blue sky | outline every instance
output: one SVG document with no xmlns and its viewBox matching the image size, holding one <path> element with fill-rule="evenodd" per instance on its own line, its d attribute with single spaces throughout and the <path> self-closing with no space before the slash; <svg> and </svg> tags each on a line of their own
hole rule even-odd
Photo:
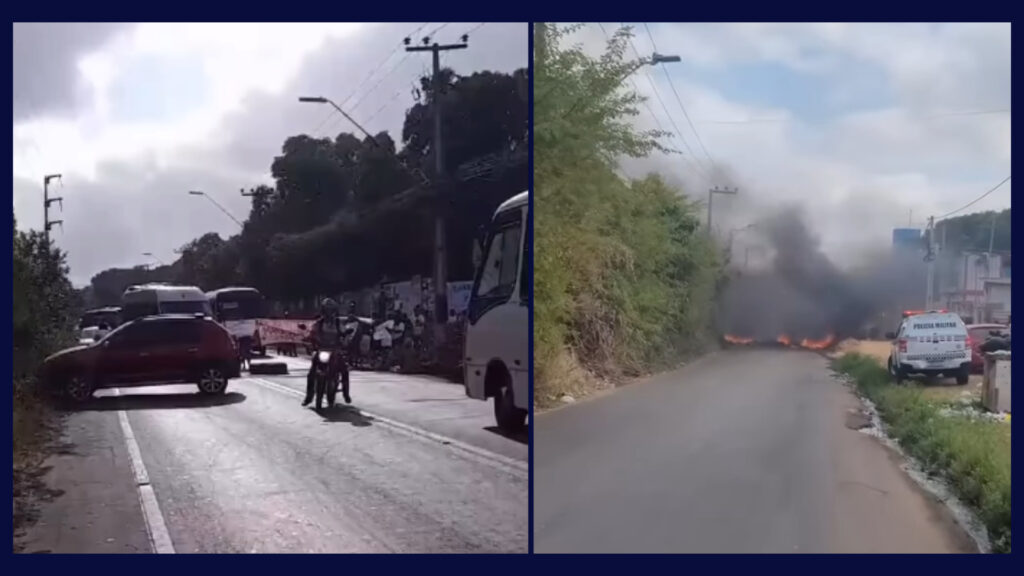
<svg viewBox="0 0 1024 576">
<path fill-rule="evenodd" d="M 1010 173 L 1010 33 L 1008 24 L 852 24 L 716 23 L 704 24 L 632 23 L 636 52 L 678 55 L 683 61 L 640 70 L 632 79 L 649 104 L 635 120 L 639 127 L 654 128 L 658 122 L 675 132 L 669 116 L 695 153 L 624 161 L 628 173 L 660 172 L 697 199 L 706 198 L 706 188 L 717 185 L 740 186 L 741 195 L 715 204 L 723 226 L 742 225 L 771 206 L 790 204 L 804 210 L 833 256 L 856 254 L 891 242 L 891 228 L 905 224 L 909 211 L 921 217 L 947 211 L 974 199 Z M 588 25 L 575 36 L 591 54 L 600 54 L 607 39 L 598 25 Z M 979 210 L 1008 208 L 1011 188 L 1008 184 L 972 208 Z M 716 172 L 697 144 L 697 134 L 720 170 Z M 686 151 L 678 134 L 669 141 L 677 149 Z M 610 34 L 620 26 L 613 22 L 602 26 Z M 973 115 L 969 113 L 1002 109 L 1002 113 Z M 696 134 L 684 117 L 683 107 L 693 122 Z"/>
</svg>

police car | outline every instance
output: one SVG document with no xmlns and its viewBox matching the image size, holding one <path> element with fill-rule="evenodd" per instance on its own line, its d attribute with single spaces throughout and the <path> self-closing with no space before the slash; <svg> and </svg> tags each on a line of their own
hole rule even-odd
<svg viewBox="0 0 1024 576">
<path fill-rule="evenodd" d="M 955 377 L 957 383 L 962 385 L 968 382 L 972 348 L 967 328 L 959 315 L 942 310 L 929 311 L 908 311 L 904 313 L 898 332 L 886 334 L 893 341 L 887 369 L 898 384 L 914 373 L 930 377 Z"/>
</svg>

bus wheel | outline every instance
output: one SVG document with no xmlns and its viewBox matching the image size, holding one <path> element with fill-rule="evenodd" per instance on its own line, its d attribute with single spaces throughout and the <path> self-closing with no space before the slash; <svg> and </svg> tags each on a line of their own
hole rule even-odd
<svg viewBox="0 0 1024 576">
<path fill-rule="evenodd" d="M 516 407 L 513 390 L 511 384 L 506 384 L 494 398 L 494 409 L 496 420 L 500 429 L 507 434 L 516 434 L 522 432 L 525 428 L 527 411 Z"/>
</svg>

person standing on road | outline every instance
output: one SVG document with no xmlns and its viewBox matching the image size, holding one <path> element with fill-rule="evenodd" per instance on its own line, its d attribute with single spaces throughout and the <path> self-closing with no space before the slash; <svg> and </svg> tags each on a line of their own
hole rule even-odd
<svg viewBox="0 0 1024 576">
<path fill-rule="evenodd" d="M 307 375 L 307 391 L 301 406 L 306 406 L 312 402 L 314 391 L 314 376 L 318 363 L 316 352 L 320 350 L 329 350 L 336 354 L 340 354 L 343 347 L 343 331 L 342 322 L 337 304 L 333 299 L 327 298 L 322 302 L 320 315 L 314 323 L 310 331 L 310 337 L 314 348 L 312 356 L 311 366 Z M 347 364 L 343 357 L 339 357 L 335 361 L 339 363 L 343 397 L 347 405 L 352 403 L 349 391 L 349 372 Z"/>
</svg>

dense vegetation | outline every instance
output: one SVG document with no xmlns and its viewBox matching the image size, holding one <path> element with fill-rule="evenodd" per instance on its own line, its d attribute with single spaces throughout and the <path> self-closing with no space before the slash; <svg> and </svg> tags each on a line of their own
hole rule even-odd
<svg viewBox="0 0 1024 576">
<path fill-rule="evenodd" d="M 1011 431 L 1009 423 L 969 418 L 953 414 L 943 414 L 942 408 L 950 408 L 949 403 L 928 398 L 920 386 L 895 386 L 884 367 L 875 359 L 857 354 L 848 354 L 836 361 L 836 369 L 852 378 L 862 394 L 875 403 L 888 431 L 908 453 L 920 461 L 929 471 L 946 479 L 964 502 L 975 509 L 988 531 L 994 552 L 1011 552 Z"/>
<path fill-rule="evenodd" d="M 617 173 L 617 159 L 642 156 L 664 148 L 660 142 L 665 133 L 638 131 L 632 124 L 642 97 L 624 88 L 623 80 L 639 66 L 625 58 L 629 30 L 621 30 L 610 40 L 601 58 L 590 58 L 577 46 L 567 45 L 567 38 L 577 27 L 535 26 L 534 176 L 535 180 L 535 401 L 543 405 L 566 393 L 581 394 L 593 381 L 643 373 L 700 350 L 707 340 L 720 265 L 716 253 L 700 229 L 698 207 L 656 175 L 633 181 Z"/>
<path fill-rule="evenodd" d="M 944 235 L 948 246 L 953 250 L 959 250 L 975 252 L 987 252 L 992 240 L 992 250 L 996 252 L 1009 252 L 1011 248 L 1011 208 L 997 212 L 993 211 L 972 213 L 947 219 L 936 224 L 937 241 L 941 241 Z"/>
<path fill-rule="evenodd" d="M 464 77 L 445 69 L 442 94 L 445 176 L 434 174 L 432 109 L 434 100 L 433 87 L 426 77 L 420 82 L 424 100 L 407 110 L 400 147 L 385 131 L 367 139 L 344 132 L 332 139 L 299 135 L 288 138 L 270 167 L 275 183 L 250 190 L 253 201 L 242 231 L 226 240 L 211 232 L 184 245 L 176 262 L 157 268 L 110 269 L 95 275 L 87 292 L 89 305 L 117 304 L 126 285 L 150 281 L 175 281 L 210 289 L 237 284 L 255 286 L 272 300 L 292 301 L 368 287 L 382 281 L 404 280 L 418 274 L 430 277 L 433 258 L 433 218 L 439 209 L 446 212 L 449 251 L 448 269 L 451 280 L 472 277 L 472 249 L 480 228 L 502 201 L 528 187 L 528 79 L 525 69 L 511 74 L 480 72 Z"/>
<path fill-rule="evenodd" d="M 39 448 L 51 438 L 50 415 L 44 403 L 40 402 L 34 376 L 40 363 L 45 357 L 73 341 L 73 330 L 78 308 L 78 300 L 69 280 L 63 254 L 45 241 L 42 232 L 18 232 L 15 225 L 13 235 L 12 273 L 13 277 L 12 333 L 13 341 L 13 454 L 14 524 L 16 531 L 31 511 L 27 500 L 31 494 L 42 489 L 38 477 L 43 455 Z"/>
</svg>

